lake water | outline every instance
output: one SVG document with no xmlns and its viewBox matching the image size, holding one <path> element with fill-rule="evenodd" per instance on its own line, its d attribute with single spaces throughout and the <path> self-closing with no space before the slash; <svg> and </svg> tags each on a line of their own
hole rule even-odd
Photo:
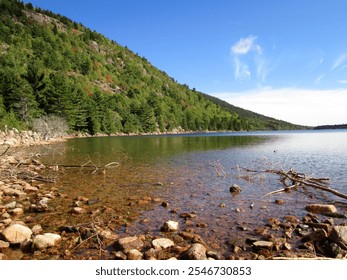
<svg viewBox="0 0 347 280">
<path fill-rule="evenodd" d="M 262 173 L 256 174 L 246 172 L 242 168 L 257 170 L 274 169 L 295 170 L 314 177 L 328 177 L 332 188 L 347 193 L 347 130 L 325 131 L 258 132 L 202 134 L 158 136 L 108 137 L 74 139 L 49 147 L 44 153 L 43 161 L 51 164 L 82 165 L 95 165 L 101 167 L 97 172 L 92 168 L 66 168 L 60 177 L 57 186 L 63 193 L 69 194 L 69 198 L 56 204 L 57 209 L 63 212 L 71 205 L 72 199 L 81 195 L 91 199 L 98 198 L 103 206 L 114 209 L 121 225 L 124 221 L 131 221 L 131 226 L 117 228 L 119 234 L 136 234 L 143 232 L 159 234 L 161 225 L 167 220 L 175 220 L 179 222 L 182 229 L 191 228 L 209 242 L 222 250 L 228 251 L 228 240 L 233 236 L 244 237 L 254 234 L 248 229 L 263 225 L 268 218 L 289 215 L 303 216 L 305 212 L 304 208 L 309 203 L 334 201 L 342 212 L 347 210 L 345 202 L 340 198 L 314 190 L 306 189 L 273 195 L 262 198 L 265 194 L 283 187 L 275 175 Z M 158 203 L 148 203 L 142 200 L 146 197 L 151 197 L 169 203 L 169 207 L 163 207 Z M 184 212 L 194 212 L 198 216 L 188 223 L 179 216 Z M 239 195 L 231 195 L 228 188 L 235 183 L 243 189 Z M 80 219 L 67 214 L 62 223 L 75 223 Z M 102 172 L 102 166 L 114 161 L 119 164 Z M 282 206 L 273 202 L 277 199 L 283 200 Z M 255 208 L 249 208 L 252 202 Z"/>
</svg>

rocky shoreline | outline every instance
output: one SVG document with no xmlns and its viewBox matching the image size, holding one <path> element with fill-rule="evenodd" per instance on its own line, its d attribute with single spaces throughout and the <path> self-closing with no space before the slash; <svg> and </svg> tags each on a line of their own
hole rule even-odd
<svg viewBox="0 0 347 280">
<path fill-rule="evenodd" d="M 247 229 L 239 227 L 239 231 L 249 231 L 249 237 L 245 239 L 234 237 L 228 241 L 229 252 L 222 252 L 218 245 L 205 242 L 202 236 L 194 232 L 194 227 L 190 226 L 180 228 L 178 221 L 185 225 L 195 225 L 196 213 L 181 213 L 176 209 L 170 209 L 170 203 L 157 198 L 143 197 L 137 201 L 129 198 L 129 204 L 148 205 L 165 208 L 176 215 L 177 220 L 162 221 L 162 227 L 154 233 L 140 233 L 129 236 L 118 231 L 120 226 L 131 227 L 131 223 L 120 224 L 114 209 L 100 205 L 92 208 L 97 202 L 84 197 L 73 197 L 61 192 L 57 186 L 53 186 L 45 182 L 48 178 L 44 176 L 46 171 L 55 172 L 54 167 L 44 166 L 35 155 L 19 155 L 7 147 L 53 143 L 64 139 L 47 139 L 43 136 L 32 132 L 13 132 L 1 135 L 0 142 L 0 260 L 13 259 L 106 259 L 129 260 L 187 260 L 256 259 L 347 258 L 347 231 L 346 216 L 333 205 L 308 205 L 306 216 L 300 217 L 290 216 L 269 218 L 262 227 Z M 63 198 L 71 201 L 69 209 L 65 209 L 65 214 L 80 217 L 85 222 L 74 225 L 57 225 L 55 229 L 37 221 L 36 216 L 51 216 L 53 202 Z M 207 225 L 199 223 L 196 227 L 207 227 Z"/>
</svg>

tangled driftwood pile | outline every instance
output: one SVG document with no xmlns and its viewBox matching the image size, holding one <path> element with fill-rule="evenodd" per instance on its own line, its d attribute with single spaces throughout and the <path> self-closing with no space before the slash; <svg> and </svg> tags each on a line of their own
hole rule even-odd
<svg viewBox="0 0 347 280">
<path fill-rule="evenodd" d="M 303 173 L 297 172 L 293 169 L 286 171 L 282 169 L 278 170 L 274 169 L 269 169 L 261 171 L 255 170 L 239 167 L 241 169 L 247 172 L 255 174 L 263 173 L 274 174 L 278 175 L 284 187 L 278 190 L 268 193 L 261 197 L 263 197 L 274 194 L 282 192 L 288 192 L 293 189 L 297 189 L 301 187 L 309 187 L 317 189 L 334 194 L 335 195 L 342 198 L 347 199 L 347 195 L 329 187 L 329 178 L 315 178 L 307 175 Z"/>
</svg>

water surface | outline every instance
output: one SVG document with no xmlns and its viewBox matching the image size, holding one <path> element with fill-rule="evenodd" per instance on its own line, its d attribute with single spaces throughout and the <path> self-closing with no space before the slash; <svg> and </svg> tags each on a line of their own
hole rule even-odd
<svg viewBox="0 0 347 280">
<path fill-rule="evenodd" d="M 116 229 L 121 234 L 137 234 L 142 231 L 159 234 L 159 230 L 164 221 L 170 219 L 179 221 L 182 229 L 190 228 L 201 235 L 209 242 L 222 250 L 228 250 L 228 240 L 233 236 L 245 237 L 254 234 L 247 229 L 262 225 L 272 216 L 305 215 L 305 206 L 309 203 L 339 201 L 340 210 L 346 210 L 346 205 L 343 200 L 328 194 L 323 194 L 314 190 L 302 190 L 260 198 L 265 194 L 283 187 L 276 176 L 263 173 L 255 175 L 244 171 L 242 167 L 255 170 L 278 169 L 292 169 L 316 177 L 330 177 L 331 186 L 341 192 L 347 192 L 346 168 L 347 164 L 347 132 L 342 130 L 332 131 L 310 131 L 231 133 L 158 136 L 107 137 L 74 139 L 53 146 L 45 153 L 44 162 L 54 164 L 97 165 L 100 169 L 86 168 L 67 168 L 61 176 L 58 184 L 60 189 L 72 198 L 82 195 L 91 198 L 98 198 L 104 206 L 115 209 L 117 215 L 124 220 L 131 217 L 132 227 Z M 168 208 L 161 207 L 160 203 L 142 204 L 137 202 L 145 197 L 157 198 L 170 204 Z M 187 222 L 178 215 L 184 212 L 194 212 L 197 216 L 191 221 Z M 230 186 L 235 183 L 241 186 L 242 192 L 237 195 L 231 195 L 229 191 Z M 103 166 L 111 162 L 118 162 L 117 166 L 103 170 Z M 66 200 L 66 205 L 60 201 L 60 207 L 62 211 L 71 204 L 71 200 Z M 78 222 L 71 215 L 64 222 Z M 283 205 L 278 205 L 273 202 L 277 199 L 283 200 Z M 254 202 L 254 209 L 249 208 Z"/>
</svg>

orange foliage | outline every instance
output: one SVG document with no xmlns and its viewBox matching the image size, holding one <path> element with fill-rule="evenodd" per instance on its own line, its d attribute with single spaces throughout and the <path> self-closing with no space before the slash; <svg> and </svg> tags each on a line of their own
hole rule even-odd
<svg viewBox="0 0 347 280">
<path fill-rule="evenodd" d="M 94 68 L 97 70 L 100 68 L 101 64 L 100 62 L 96 61 L 94 63 Z"/>
<path fill-rule="evenodd" d="M 107 76 L 106 74 L 106 79 L 107 83 L 111 84 L 113 82 L 113 78 L 112 75 L 108 74 Z"/>
</svg>

